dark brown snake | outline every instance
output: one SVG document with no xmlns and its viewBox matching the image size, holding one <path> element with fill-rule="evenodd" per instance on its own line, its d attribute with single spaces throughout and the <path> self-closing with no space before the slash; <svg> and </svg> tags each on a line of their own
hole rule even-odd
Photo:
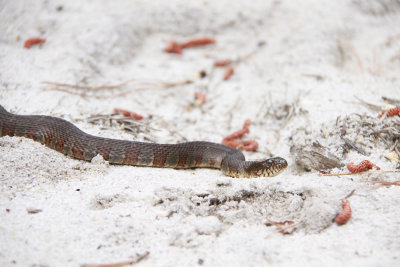
<svg viewBox="0 0 400 267">
<path fill-rule="evenodd" d="M 112 164 L 118 164 L 155 167 L 186 168 L 204 167 L 221 169 L 226 175 L 234 177 L 250 177 L 275 176 L 284 170 L 287 166 L 286 160 L 279 157 L 258 161 L 246 161 L 242 151 L 220 144 L 208 142 L 198 141 L 175 144 L 163 144 L 139 142 L 98 137 L 85 133 L 69 122 L 59 118 L 39 115 L 17 115 L 9 113 L 0 105 L 0 136 L 19 136 L 29 138 L 39 142 L 57 151 L 74 158 L 89 161 L 98 154 Z"/>
</svg>

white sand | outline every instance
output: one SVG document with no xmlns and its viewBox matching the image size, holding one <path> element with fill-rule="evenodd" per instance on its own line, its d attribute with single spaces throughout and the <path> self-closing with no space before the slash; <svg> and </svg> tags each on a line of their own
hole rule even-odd
<svg viewBox="0 0 400 267">
<path fill-rule="evenodd" d="M 359 102 L 354 96 L 383 107 L 381 96 L 400 98 L 400 60 L 389 60 L 400 53 L 400 2 L 393 0 L 365 1 L 160 1 L 30 1 L 18 0 L 0 2 L 0 104 L 15 114 L 43 114 L 65 118 L 89 133 L 105 137 L 173 143 L 189 140 L 221 141 L 224 136 L 241 127 L 245 119 L 252 119 L 249 137 L 260 143 L 258 153 L 246 153 L 247 158 L 264 158 L 274 154 L 288 159 L 289 168 L 276 178 L 232 179 L 213 169 L 179 170 L 110 165 L 98 158 L 91 163 L 74 160 L 31 140 L 13 137 L 0 137 L 0 266 L 78 266 L 83 264 L 119 262 L 150 251 L 150 255 L 137 265 L 143 266 L 263 266 L 267 265 L 326 266 L 393 266 L 400 263 L 400 186 L 374 188 L 363 180 L 400 180 L 400 173 L 384 174 L 374 171 L 360 175 L 323 177 L 317 172 L 298 172 L 290 148 L 293 137 L 299 138 L 299 129 L 307 129 L 309 140 L 321 140 L 321 127 L 333 132 L 336 118 L 356 112 L 376 117 L 377 113 Z M 193 84 L 166 89 L 133 91 L 123 96 L 116 96 L 117 91 L 101 93 L 86 98 L 49 89 L 42 81 L 92 85 L 115 84 L 131 79 L 175 82 L 193 79 Z M 133 136 L 116 128 L 103 130 L 101 126 L 87 123 L 87 117 L 96 114 L 110 114 L 114 107 L 125 108 L 145 115 L 144 123 L 152 126 Z M 182 56 L 162 52 L 169 40 L 182 41 L 209 35 L 217 40 L 216 45 L 185 50 Z M 368 158 L 354 151 L 341 157 L 343 164 L 369 159 L 385 170 L 395 170 L 396 164 L 383 158 L 386 152 L 379 141 Z M 253 56 L 238 64 L 230 80 L 222 83 L 223 69 L 212 69 L 214 59 L 239 58 L 253 52 Z M 341 208 L 340 199 L 355 189 L 355 194 L 349 199 L 354 214 L 347 224 L 339 226 L 331 222 Z M 281 235 L 275 226 L 265 226 L 268 219 L 276 221 L 292 220 L 298 223 L 297 231 L 289 235 Z M 207 92 L 206 105 L 187 110 L 196 91 Z M 46 38 L 46 44 L 23 49 L 24 40 L 38 36 Z M 293 116 L 284 126 L 285 106 L 295 104 Z M 339 146 L 340 139 L 335 135 L 328 146 L 331 150 Z M 139 85 L 130 83 L 121 90 L 138 89 Z M 197 77 L 202 69 L 209 75 L 202 80 Z M 29 214 L 26 209 L 41 209 L 39 213 Z M 257 50 L 257 44 L 262 41 L 266 44 Z M 346 172 L 344 168 L 332 171 Z"/>
</svg>

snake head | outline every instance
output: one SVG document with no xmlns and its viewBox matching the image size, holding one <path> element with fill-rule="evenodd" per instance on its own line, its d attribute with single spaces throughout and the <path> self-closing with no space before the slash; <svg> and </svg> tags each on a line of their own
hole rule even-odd
<svg viewBox="0 0 400 267">
<path fill-rule="evenodd" d="M 264 160 L 258 161 L 254 161 L 246 168 L 246 172 L 249 176 L 250 177 L 259 177 L 266 176 L 270 177 L 278 175 L 280 173 L 287 168 L 288 164 L 286 160 L 280 157 L 274 157 L 276 158 L 271 158 Z"/>
</svg>

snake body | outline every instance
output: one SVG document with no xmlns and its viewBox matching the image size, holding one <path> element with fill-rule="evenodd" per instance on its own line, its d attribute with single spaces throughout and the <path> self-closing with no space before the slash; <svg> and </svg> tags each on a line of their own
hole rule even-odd
<svg viewBox="0 0 400 267">
<path fill-rule="evenodd" d="M 85 133 L 68 121 L 56 117 L 37 115 L 17 115 L 7 112 L 0 104 L 0 136 L 17 136 L 29 138 L 39 142 L 57 151 L 74 158 L 89 161 L 98 154 L 112 164 L 157 167 L 180 168 L 190 168 L 201 167 L 221 169 L 226 175 L 234 177 L 250 177 L 275 176 L 284 170 L 287 166 L 286 160 L 279 157 L 258 161 L 246 161 L 242 152 L 234 148 L 220 144 L 210 142 L 198 141 L 173 144 L 161 144 L 112 139 L 95 136 Z"/>
</svg>

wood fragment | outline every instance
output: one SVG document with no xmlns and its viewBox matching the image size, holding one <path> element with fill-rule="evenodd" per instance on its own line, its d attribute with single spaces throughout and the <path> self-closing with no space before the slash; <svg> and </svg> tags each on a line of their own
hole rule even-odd
<svg viewBox="0 0 400 267">
<path fill-rule="evenodd" d="M 42 212 L 42 209 L 34 208 L 28 208 L 26 209 L 29 214 L 34 214 Z"/>
<path fill-rule="evenodd" d="M 342 136 L 341 137 L 341 138 L 349 148 L 356 150 L 356 151 L 365 156 L 369 156 L 369 153 L 368 153 L 363 149 L 357 145 L 356 144 L 356 143 L 349 140 L 349 139 Z"/>
<path fill-rule="evenodd" d="M 400 157 L 400 149 L 396 146 L 395 145 L 394 150 L 396 153 L 399 159 Z M 397 170 L 400 166 L 400 163 L 397 168 Z"/>
<path fill-rule="evenodd" d="M 314 142 L 312 145 L 298 146 L 292 146 L 290 149 L 291 153 L 294 154 L 296 164 L 302 169 L 306 171 L 317 170 L 317 171 L 333 169 L 334 168 L 339 168 L 343 166 L 339 158 L 334 155 L 328 151 L 326 147 L 324 147 L 318 143 Z"/>
<path fill-rule="evenodd" d="M 390 161 L 392 161 L 398 163 L 400 162 L 400 158 L 398 154 L 397 155 L 396 151 L 393 151 L 391 152 L 386 155 L 385 154 L 385 158 L 389 160 Z"/>
</svg>

